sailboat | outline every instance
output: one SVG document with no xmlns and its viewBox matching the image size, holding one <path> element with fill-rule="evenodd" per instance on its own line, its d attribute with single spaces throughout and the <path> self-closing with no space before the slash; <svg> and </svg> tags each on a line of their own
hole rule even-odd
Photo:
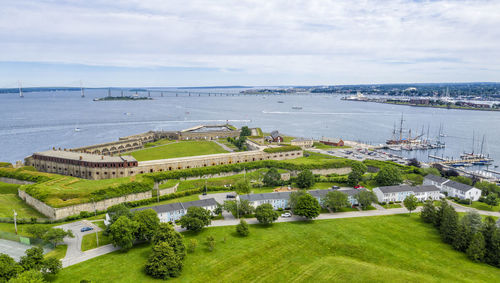
<svg viewBox="0 0 500 283">
<path fill-rule="evenodd" d="M 18 82 L 19 86 L 19 96 L 20 98 L 24 98 L 24 95 L 23 95 L 21 82 L 20 81 Z"/>
</svg>

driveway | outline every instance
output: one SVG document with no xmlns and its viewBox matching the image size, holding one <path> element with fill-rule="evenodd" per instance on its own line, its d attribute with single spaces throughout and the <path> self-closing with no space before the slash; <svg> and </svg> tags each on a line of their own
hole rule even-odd
<svg viewBox="0 0 500 283">
<path fill-rule="evenodd" d="M 79 221 L 56 226 L 53 228 L 60 228 L 66 230 L 71 230 L 75 237 L 73 238 L 65 237 L 64 242 L 67 246 L 67 250 L 65 258 L 62 261 L 65 267 L 65 262 L 71 259 L 80 257 L 84 254 L 81 250 L 82 240 L 84 235 L 95 233 L 103 230 L 91 222 L 87 220 L 83 220 Z M 83 232 L 79 231 L 84 227 L 92 227 L 94 230 Z"/>
<path fill-rule="evenodd" d="M 228 199 L 227 196 L 228 194 L 235 195 L 236 195 L 236 192 L 232 191 L 234 192 L 214 193 L 216 194 L 199 195 L 200 200 L 201 199 L 205 199 L 214 198 L 216 202 L 222 205 L 225 202 L 223 201 L 232 200 L 236 200 L 234 199 Z M 225 220 L 233 220 L 235 219 L 233 215 L 232 214 L 228 212 L 223 210 L 222 214 Z"/>
</svg>

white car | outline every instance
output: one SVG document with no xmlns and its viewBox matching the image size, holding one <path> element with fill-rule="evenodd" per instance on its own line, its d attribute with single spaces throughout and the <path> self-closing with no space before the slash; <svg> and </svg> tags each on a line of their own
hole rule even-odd
<svg viewBox="0 0 500 283">
<path fill-rule="evenodd" d="M 289 213 L 284 213 L 280 216 L 282 217 L 286 217 L 287 218 L 293 216 Z"/>
</svg>

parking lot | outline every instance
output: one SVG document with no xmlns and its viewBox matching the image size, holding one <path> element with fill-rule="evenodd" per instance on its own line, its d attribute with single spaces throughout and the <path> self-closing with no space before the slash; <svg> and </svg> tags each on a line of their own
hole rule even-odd
<svg viewBox="0 0 500 283">
<path fill-rule="evenodd" d="M 18 242 L 1 239 L 0 240 L 0 253 L 6 254 L 12 257 L 14 260 L 19 261 L 20 257 L 24 255 L 25 251 L 26 250 L 32 248 L 32 246 L 22 244 Z M 48 252 L 49 250 L 44 248 L 44 252 Z"/>
<path fill-rule="evenodd" d="M 380 150 L 369 150 L 365 148 L 350 148 L 348 149 L 338 149 L 326 150 L 314 149 L 312 150 L 323 154 L 355 160 L 362 161 L 368 159 L 384 161 L 392 161 L 401 164 L 407 164 L 407 159 L 396 154 L 391 153 Z"/>
</svg>

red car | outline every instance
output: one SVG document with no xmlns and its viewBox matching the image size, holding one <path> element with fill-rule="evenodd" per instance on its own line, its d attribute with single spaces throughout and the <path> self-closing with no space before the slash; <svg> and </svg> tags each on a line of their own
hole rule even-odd
<svg viewBox="0 0 500 283">
<path fill-rule="evenodd" d="M 358 185 L 357 185 L 353 187 L 356 189 L 360 189 L 365 187 Z"/>
</svg>

